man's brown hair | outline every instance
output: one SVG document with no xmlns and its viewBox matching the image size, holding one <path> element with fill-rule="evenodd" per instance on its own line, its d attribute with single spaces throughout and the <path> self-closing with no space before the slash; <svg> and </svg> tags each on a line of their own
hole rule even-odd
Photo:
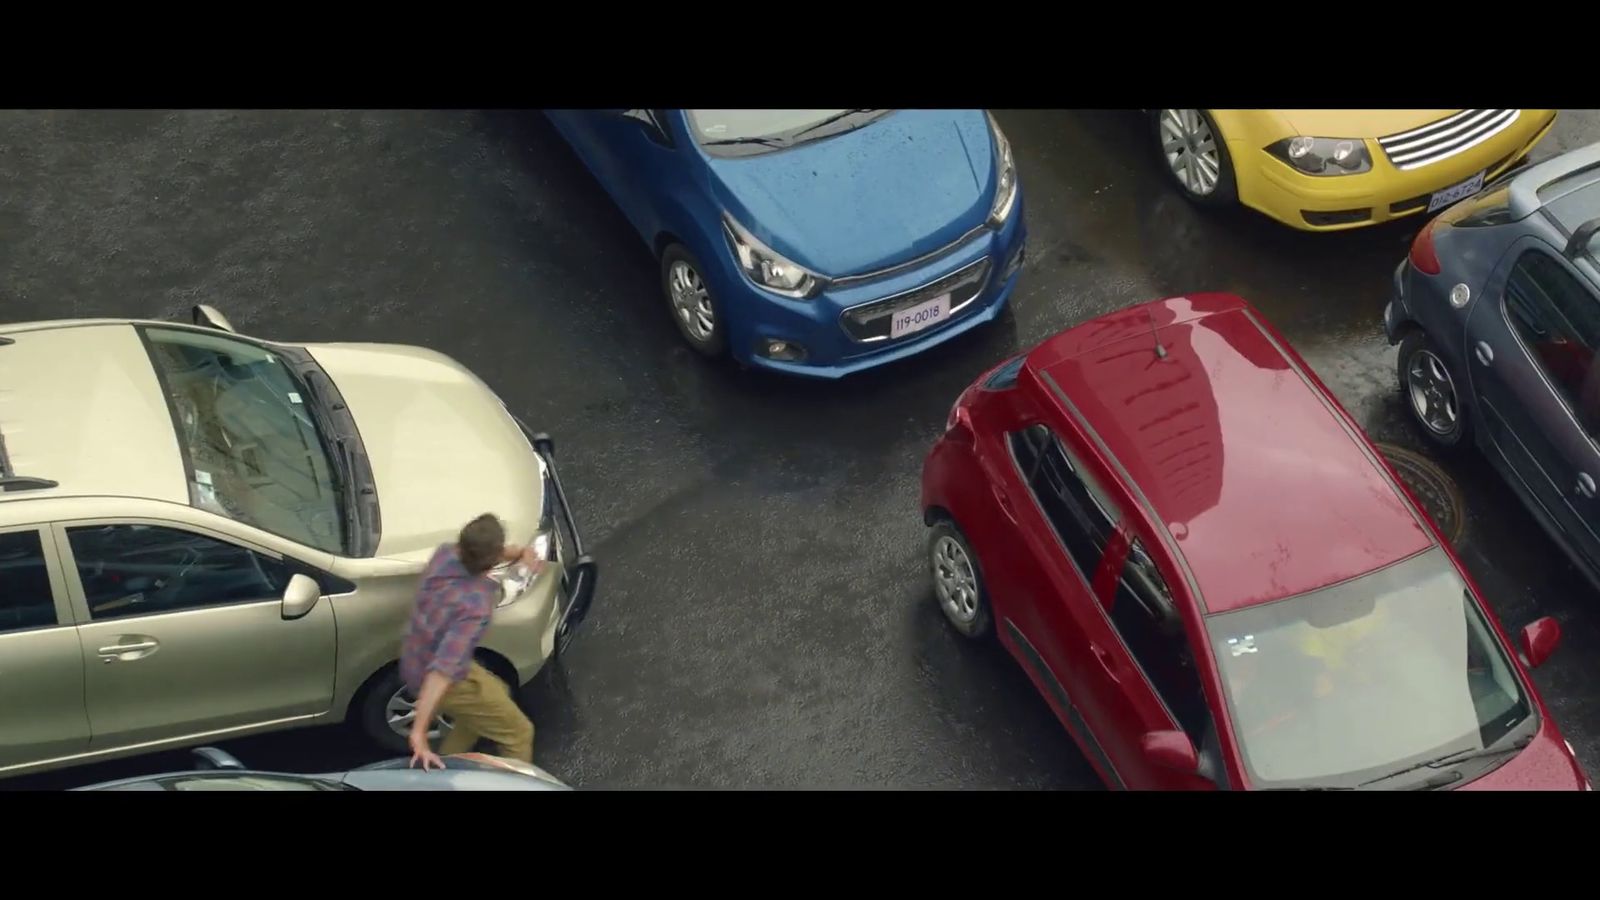
<svg viewBox="0 0 1600 900">
<path fill-rule="evenodd" d="M 458 538 L 458 555 L 464 567 L 473 574 L 480 574 L 492 568 L 502 560 L 505 550 L 505 532 L 502 524 L 497 517 L 489 512 L 475 518 L 464 526 Z"/>
</svg>

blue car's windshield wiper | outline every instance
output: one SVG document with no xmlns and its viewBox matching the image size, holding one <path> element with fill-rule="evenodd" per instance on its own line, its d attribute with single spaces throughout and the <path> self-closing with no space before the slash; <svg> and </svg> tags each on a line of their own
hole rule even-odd
<svg viewBox="0 0 1600 900">
<path fill-rule="evenodd" d="M 755 136 L 746 136 L 705 141 L 704 146 L 714 146 L 752 144 L 775 147 L 785 146 L 784 142 L 774 138 Z"/>
<path fill-rule="evenodd" d="M 1465 750 L 1454 752 L 1402 768 L 1362 783 L 1363 786 L 1379 782 L 1426 767 L 1435 768 L 1451 765 L 1473 759 L 1510 753 L 1523 749 L 1532 741 L 1533 735 L 1528 735 L 1501 747 L 1492 746 Z M 1426 786 L 1435 779 L 1431 778 L 1424 781 L 1419 788 Z M 1453 777 L 1450 781 L 1458 780 Z"/>
<path fill-rule="evenodd" d="M 875 111 L 872 109 L 848 109 L 829 116 L 794 133 L 794 137 L 798 137 L 853 115 Z"/>
</svg>

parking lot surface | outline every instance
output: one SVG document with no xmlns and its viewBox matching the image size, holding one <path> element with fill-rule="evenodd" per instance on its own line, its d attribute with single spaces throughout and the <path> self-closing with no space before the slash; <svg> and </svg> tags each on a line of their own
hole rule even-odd
<svg viewBox="0 0 1600 900">
<path fill-rule="evenodd" d="M 1000 358 L 1083 320 L 1137 301 L 1201 290 L 1237 292 L 1264 310 L 1376 440 L 1427 452 L 1401 406 L 1380 318 L 1392 271 L 1423 219 L 1332 235 L 1293 232 L 1249 211 L 1203 213 L 1163 180 L 1141 119 L 1130 112 L 997 111 L 1016 152 L 1030 231 L 1028 263 L 1009 316 L 920 357 L 835 384 L 787 380 L 704 362 L 683 346 L 667 315 L 653 259 L 612 203 L 537 112 L 22 112 L 0 117 L 0 321 L 101 316 L 183 318 L 194 302 L 217 305 L 240 331 L 275 340 L 423 343 L 471 366 L 525 421 L 556 436 L 564 481 L 602 570 L 598 600 L 569 658 L 525 691 L 536 729 L 535 762 L 578 787 L 1095 788 L 1098 780 L 1020 670 L 995 646 L 971 646 L 951 633 L 930 597 L 918 500 L 920 464 L 959 389 Z M 1509 632 L 1544 614 L 1561 620 L 1562 646 L 1534 678 L 1589 773 L 1600 772 L 1600 600 L 1480 458 L 1440 462 L 1466 498 L 1461 554 Z M 357 737 L 336 726 L 219 743 L 254 767 L 305 772 L 339 769 L 376 759 Z M 189 766 L 186 752 L 168 752 L 1 782 L 4 788 L 54 788 Z M 1600 113 L 1566 110 L 1535 159 L 1600 140 Z M 451 471 L 414 473 L 447 492 Z"/>
</svg>

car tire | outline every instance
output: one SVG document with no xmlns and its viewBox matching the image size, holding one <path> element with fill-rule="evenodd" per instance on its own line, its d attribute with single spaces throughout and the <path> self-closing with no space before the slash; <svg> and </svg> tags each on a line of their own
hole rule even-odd
<svg viewBox="0 0 1600 900">
<path fill-rule="evenodd" d="M 1208 112 L 1204 110 L 1156 110 L 1151 120 L 1151 131 L 1159 161 L 1167 176 L 1191 202 L 1204 206 L 1219 207 L 1234 205 L 1237 201 L 1235 173 L 1225 140 Z"/>
<path fill-rule="evenodd" d="M 726 322 L 721 306 L 704 275 L 705 269 L 683 245 L 674 243 L 667 246 L 661 256 L 661 277 L 663 291 L 672 320 L 685 341 L 697 352 L 709 358 L 718 358 L 727 351 Z"/>
<path fill-rule="evenodd" d="M 1438 347 L 1424 331 L 1413 328 L 1402 338 L 1397 363 L 1397 375 L 1401 397 L 1411 417 L 1430 444 L 1441 450 L 1454 452 L 1469 444 L 1472 424 L 1468 404 L 1459 393 L 1465 382 L 1452 371 Z"/>
<path fill-rule="evenodd" d="M 934 597 L 946 619 L 957 632 L 968 638 L 979 639 L 991 634 L 993 618 L 986 588 L 978 561 L 962 531 L 949 519 L 941 519 L 935 523 L 930 531 L 927 547 L 927 556 Z"/>
<path fill-rule="evenodd" d="M 391 756 L 410 755 L 409 739 L 392 725 L 399 707 L 404 705 L 404 699 L 414 700 L 406 690 L 396 667 L 392 666 L 378 677 L 362 692 L 353 720 L 365 738 L 384 753 Z M 431 742 L 436 749 L 449 724 L 446 718 L 440 726 L 435 726 Z"/>
</svg>

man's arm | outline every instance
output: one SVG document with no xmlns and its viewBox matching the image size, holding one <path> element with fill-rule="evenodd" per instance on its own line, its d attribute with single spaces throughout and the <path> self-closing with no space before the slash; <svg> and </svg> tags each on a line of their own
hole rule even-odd
<svg viewBox="0 0 1600 900">
<path fill-rule="evenodd" d="M 508 544 L 505 548 L 503 558 L 506 563 L 514 563 L 519 561 L 525 564 L 536 572 L 544 565 L 544 560 L 540 559 L 534 551 L 531 546 L 515 545 Z"/>
<path fill-rule="evenodd" d="M 421 750 L 427 747 L 427 736 L 441 700 L 445 692 L 454 682 L 445 672 L 430 668 L 425 675 L 417 701 L 411 737 L 411 744 L 415 755 L 421 755 Z M 424 759 L 424 768 L 428 767 L 428 762 L 438 761 L 436 756 L 431 760 Z"/>
</svg>

